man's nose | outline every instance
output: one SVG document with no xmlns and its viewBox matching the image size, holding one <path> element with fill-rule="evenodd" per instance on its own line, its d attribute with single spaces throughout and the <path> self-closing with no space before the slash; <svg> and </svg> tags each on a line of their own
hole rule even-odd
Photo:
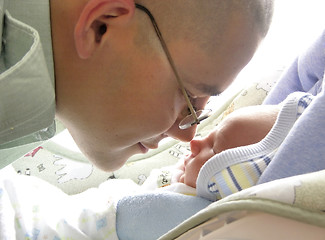
<svg viewBox="0 0 325 240">
<path fill-rule="evenodd" d="M 166 134 L 170 137 L 177 139 L 184 142 L 188 142 L 192 140 L 195 135 L 197 126 L 196 125 L 184 130 L 181 130 L 179 127 L 179 123 L 177 120 L 172 127 L 168 130 L 167 130 Z"/>
<path fill-rule="evenodd" d="M 180 141 L 187 142 L 191 141 L 194 137 L 196 133 L 197 125 L 195 125 L 187 129 L 183 130 L 180 129 L 179 126 L 180 121 L 183 119 L 190 113 L 187 105 L 184 99 L 182 110 L 180 112 L 178 117 L 172 127 L 166 131 L 166 134 L 170 137 L 180 140 Z M 208 101 L 210 97 L 202 97 L 200 98 L 196 98 L 195 101 L 195 106 L 199 109 L 204 109 L 204 107 Z"/>
</svg>

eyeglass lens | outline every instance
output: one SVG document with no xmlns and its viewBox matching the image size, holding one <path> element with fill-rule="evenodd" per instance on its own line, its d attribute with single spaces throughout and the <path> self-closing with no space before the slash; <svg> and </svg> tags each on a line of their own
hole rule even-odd
<svg viewBox="0 0 325 240">
<path fill-rule="evenodd" d="M 196 121 L 195 117 L 191 114 L 189 115 L 184 118 L 179 124 L 179 128 L 183 130 L 187 129 L 191 127 L 196 124 L 198 124 L 202 121 L 208 118 L 211 114 L 212 110 L 210 109 L 202 109 L 204 110 L 200 110 L 196 111 L 197 119 Z"/>
</svg>

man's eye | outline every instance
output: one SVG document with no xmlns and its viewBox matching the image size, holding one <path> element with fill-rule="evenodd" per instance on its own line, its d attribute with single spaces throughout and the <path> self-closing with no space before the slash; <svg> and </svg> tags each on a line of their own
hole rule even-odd
<svg viewBox="0 0 325 240">
<path fill-rule="evenodd" d="M 190 99 L 196 99 L 197 97 L 192 93 L 186 90 Z"/>
<path fill-rule="evenodd" d="M 196 101 L 197 97 L 192 93 L 187 90 L 186 91 L 191 102 L 193 105 Z"/>
</svg>

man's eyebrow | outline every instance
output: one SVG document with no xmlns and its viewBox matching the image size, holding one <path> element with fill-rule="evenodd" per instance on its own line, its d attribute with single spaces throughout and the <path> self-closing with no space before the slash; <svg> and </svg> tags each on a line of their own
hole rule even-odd
<svg viewBox="0 0 325 240">
<path fill-rule="evenodd" d="M 214 86 L 203 83 L 199 83 L 195 85 L 196 89 L 197 89 L 201 92 L 210 96 L 217 96 L 221 94 L 221 91 L 218 90 L 217 86 Z"/>
</svg>

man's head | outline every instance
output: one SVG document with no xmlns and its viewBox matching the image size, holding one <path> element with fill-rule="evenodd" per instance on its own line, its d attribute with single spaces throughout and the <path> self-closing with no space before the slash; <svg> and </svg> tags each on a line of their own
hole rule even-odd
<svg viewBox="0 0 325 240">
<path fill-rule="evenodd" d="M 131 0 L 72 0 L 68 1 L 51 0 L 52 27 L 56 76 L 57 116 L 63 121 L 83 153 L 99 167 L 108 170 L 119 168 L 133 154 L 144 152 L 149 148 L 155 148 L 161 139 L 168 136 L 187 141 L 193 138 L 196 127 L 181 131 L 178 127 L 179 121 L 188 114 L 186 102 L 151 22 L 147 14 L 135 8 L 135 3 Z M 220 93 L 231 83 L 242 68 L 248 63 L 268 28 L 272 11 L 271 1 L 252 1 L 212 0 L 207 1 L 143 0 L 136 3 L 144 5 L 154 16 L 167 45 L 181 79 L 187 91 L 192 98 L 192 104 L 199 109 L 203 108 L 210 96 Z"/>
</svg>

